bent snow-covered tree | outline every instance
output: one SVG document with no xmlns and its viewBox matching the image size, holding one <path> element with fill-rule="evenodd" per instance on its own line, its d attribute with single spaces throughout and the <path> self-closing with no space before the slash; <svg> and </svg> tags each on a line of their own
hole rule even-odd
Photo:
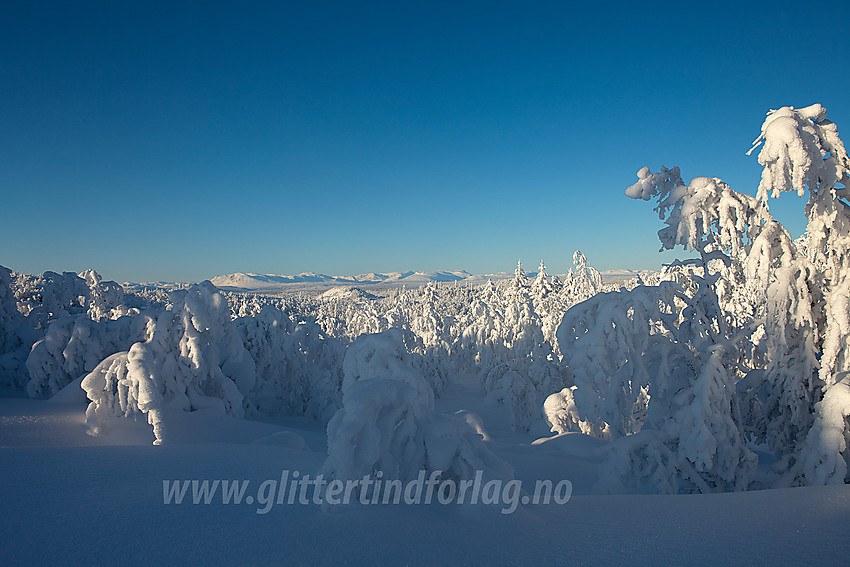
<svg viewBox="0 0 850 567">
<path fill-rule="evenodd" d="M 226 300 L 210 282 L 203 282 L 188 289 L 171 292 L 171 308 L 160 313 L 149 325 L 147 341 L 134 343 L 129 351 L 115 354 L 107 358 L 83 379 L 82 386 L 91 402 L 87 411 L 87 419 L 93 432 L 101 431 L 109 416 L 132 417 L 143 415 L 153 427 L 156 445 L 168 442 L 168 423 L 171 412 L 204 409 L 242 418 L 244 397 L 251 391 L 255 381 L 255 363 L 246 350 L 231 318 Z"/>
<path fill-rule="evenodd" d="M 107 356 L 129 349 L 135 343 L 147 340 L 151 325 L 151 315 L 144 314 L 97 321 L 93 320 L 86 315 L 69 316 L 55 321 L 50 324 L 44 337 L 34 344 L 26 360 L 26 365 L 30 378 L 27 387 L 28 395 L 33 398 L 47 398 L 55 394 L 67 385 L 90 372 Z"/>
<path fill-rule="evenodd" d="M 757 440 L 764 440 L 780 456 L 776 471 L 784 475 L 778 484 L 842 483 L 847 479 L 848 442 L 850 435 L 845 379 L 850 363 L 845 346 L 850 338 L 850 218 L 847 205 L 850 162 L 835 125 L 826 118 L 826 110 L 818 104 L 799 109 L 787 106 L 769 113 L 753 148 L 763 143 L 758 162 L 764 167 L 756 199 L 733 191 L 718 179 L 696 178 L 686 187 L 679 176 L 678 167 L 652 175 L 646 167 L 638 173 L 639 181 L 626 192 L 631 198 L 658 199 L 657 210 L 668 226 L 658 232 L 665 249 L 678 245 L 701 251 L 705 259 L 722 254 L 726 263 L 738 263 L 754 298 L 762 303 L 754 324 L 763 326 L 765 368 L 754 371 L 738 387 L 744 397 L 745 421 Z M 796 241 L 768 213 L 768 198 L 784 191 L 810 196 L 804 210 L 808 219 L 806 234 Z"/>
</svg>

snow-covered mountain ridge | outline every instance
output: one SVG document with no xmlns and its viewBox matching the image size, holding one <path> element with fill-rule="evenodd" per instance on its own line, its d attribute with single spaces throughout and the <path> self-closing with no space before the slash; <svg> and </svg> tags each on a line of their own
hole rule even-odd
<svg viewBox="0 0 850 567">
<path fill-rule="evenodd" d="M 483 284 L 488 280 L 500 280 L 514 277 L 514 272 L 501 272 L 490 274 L 473 274 L 465 270 L 441 270 L 437 271 L 413 271 L 382 273 L 368 273 L 350 276 L 321 274 L 312 272 L 307 272 L 295 275 L 285 275 L 246 273 L 240 272 L 216 276 L 210 280 L 218 288 L 228 290 L 271 290 L 287 288 L 293 284 L 326 284 L 341 285 L 400 284 L 418 286 L 433 282 L 447 283 L 454 282 L 473 284 Z M 620 281 L 636 276 L 641 272 L 636 270 L 611 270 L 600 272 L 606 281 Z M 536 273 L 530 272 L 528 277 L 534 277 Z"/>
<path fill-rule="evenodd" d="M 271 289 L 290 284 L 301 283 L 365 284 L 402 282 L 420 284 L 430 282 L 449 282 L 466 280 L 475 276 L 465 271 L 437 271 L 421 272 L 408 271 L 404 272 L 378 273 L 369 273 L 352 276 L 331 275 L 308 272 L 295 275 L 284 275 L 245 273 L 236 273 L 217 276 L 211 279 L 213 284 L 220 288 L 259 289 Z"/>
</svg>

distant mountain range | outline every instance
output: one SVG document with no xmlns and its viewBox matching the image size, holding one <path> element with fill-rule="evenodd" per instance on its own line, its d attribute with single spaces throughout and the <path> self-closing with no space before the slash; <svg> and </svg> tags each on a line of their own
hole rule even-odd
<svg viewBox="0 0 850 567">
<path fill-rule="evenodd" d="M 352 276 L 343 276 L 320 274 L 309 272 L 296 275 L 280 275 L 245 273 L 239 273 L 217 276 L 210 280 L 217 287 L 223 289 L 258 290 L 266 290 L 284 288 L 294 284 L 305 284 L 309 283 L 320 284 L 346 285 L 393 284 L 409 284 L 415 286 L 423 285 L 429 282 L 454 282 L 467 281 L 477 277 L 465 271 L 441 271 L 421 272 L 407 271 L 409 272 L 369 273 Z"/>
<path fill-rule="evenodd" d="M 404 285 L 416 287 L 432 282 L 450 283 L 455 282 L 470 284 L 483 284 L 488 280 L 499 280 L 513 278 L 513 272 L 502 272 L 491 274 L 476 275 L 463 270 L 458 271 L 416 271 L 381 273 L 369 273 L 352 276 L 327 275 L 308 272 L 295 275 L 281 275 L 246 273 L 238 273 L 216 276 L 210 280 L 217 287 L 224 290 L 245 291 L 267 291 L 289 289 L 295 284 L 316 284 L 320 286 L 373 285 Z M 618 282 L 634 277 L 642 272 L 637 270 L 609 270 L 601 273 L 605 282 Z M 535 277 L 536 273 L 528 273 L 529 277 Z"/>
</svg>

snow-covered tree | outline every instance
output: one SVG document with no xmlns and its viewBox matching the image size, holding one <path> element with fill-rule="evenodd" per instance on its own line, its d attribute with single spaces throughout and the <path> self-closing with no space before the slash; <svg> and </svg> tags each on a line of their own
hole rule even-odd
<svg viewBox="0 0 850 567">
<path fill-rule="evenodd" d="M 86 281 L 73 272 L 65 272 L 61 274 L 54 272 L 48 271 L 38 276 L 27 276 L 18 278 L 16 294 L 20 310 L 24 312 L 36 328 L 45 329 L 51 321 L 72 315 L 83 314 L 87 312 L 90 289 Z"/>
<path fill-rule="evenodd" d="M 124 291 L 122 286 L 113 281 L 104 281 L 102 276 L 93 269 L 80 272 L 79 277 L 85 281 L 89 289 L 86 304 L 88 317 L 95 321 L 107 319 L 113 319 L 130 314 L 129 309 L 124 306 Z"/>
<path fill-rule="evenodd" d="M 296 322 L 278 308 L 266 304 L 256 317 L 244 317 L 237 319 L 235 323 L 246 349 L 255 362 L 257 378 L 254 386 L 245 399 L 247 415 L 306 415 L 326 423 L 340 406 L 342 346 L 338 340 L 325 335 L 314 321 Z"/>
<path fill-rule="evenodd" d="M 169 415 L 175 411 L 193 411 L 203 409 L 237 417 L 244 415 L 243 400 L 255 384 L 255 366 L 232 321 L 226 300 L 208 280 L 185 290 L 174 291 L 171 296 L 171 308 L 160 313 L 151 323 L 146 341 L 133 344 L 129 350 L 106 358 L 83 380 L 82 386 L 91 402 L 87 411 L 87 418 L 93 433 L 101 432 L 108 416 L 132 417 L 145 414 L 155 433 L 155 444 L 167 443 Z"/>
<path fill-rule="evenodd" d="M 705 259 L 722 258 L 727 265 L 740 268 L 746 279 L 744 289 L 753 305 L 753 324 L 741 331 L 759 337 L 760 351 L 751 361 L 764 360 L 765 370 L 754 369 L 738 387 L 744 397 L 744 416 L 751 431 L 780 455 L 777 471 L 785 473 L 782 483 L 791 484 L 832 481 L 846 471 L 848 424 L 837 417 L 850 413 L 843 408 L 843 386 L 832 396 L 829 389 L 842 382 L 850 364 L 844 349 L 850 335 L 850 272 L 847 259 L 850 252 L 850 216 L 847 206 L 849 160 L 835 127 L 820 104 L 800 109 L 785 107 L 769 113 L 753 149 L 763 142 L 758 162 L 764 167 L 756 198 L 734 192 L 718 179 L 697 178 L 685 187 L 676 168 L 651 175 L 646 167 L 638 173 L 639 181 L 626 192 L 633 198 L 659 198 L 658 212 L 668 226 L 658 233 L 666 249 L 679 244 L 699 250 Z M 810 195 L 804 210 L 809 221 L 805 236 L 796 242 L 768 213 L 767 199 L 784 191 Z M 740 323 L 739 313 L 729 319 Z M 835 441 L 838 430 L 845 439 Z"/>
<path fill-rule="evenodd" d="M 417 369 L 417 355 L 410 353 L 405 345 L 410 339 L 402 330 L 391 329 L 380 334 L 362 335 L 349 346 L 344 360 L 343 405 L 328 425 L 328 456 L 322 468 L 323 474 L 330 479 L 359 479 L 380 471 L 388 479 L 412 479 L 421 471 L 442 471 L 444 478 L 472 478 L 476 470 L 484 470 L 490 476 L 497 476 L 505 473 L 505 464 L 491 454 L 474 428 L 464 419 L 435 412 L 433 390 Z"/>
<path fill-rule="evenodd" d="M 570 305 L 583 301 L 602 291 L 603 287 L 601 275 L 598 270 L 588 264 L 586 256 L 580 251 L 576 250 L 573 256 L 574 266 L 567 275 L 567 277 L 563 283 L 562 294 L 566 296 Z"/>
<path fill-rule="evenodd" d="M 449 341 L 450 329 L 446 326 L 444 317 L 437 306 L 437 284 L 430 283 L 423 289 L 416 313 L 410 321 L 410 329 L 420 338 L 422 345 L 418 350 L 422 356 L 423 374 L 431 385 L 436 395 L 440 395 L 448 383 L 450 367 L 448 361 L 450 354 L 450 348 Z"/>
<path fill-rule="evenodd" d="M 728 265 L 734 259 L 745 257 L 763 224 L 774 222 L 758 200 L 735 192 L 719 179 L 697 178 L 685 186 L 676 168 L 652 175 L 646 167 L 638 173 L 639 181 L 627 190 L 628 197 L 659 201 L 656 210 L 667 226 L 658 233 L 664 249 L 680 245 L 699 253 L 700 274 L 691 276 L 695 287 L 687 290 L 669 281 L 652 288 L 640 286 L 630 291 L 601 294 L 569 309 L 557 333 L 565 364 L 574 374 L 575 390 L 571 391 L 578 414 L 559 423 L 587 424 L 615 441 L 600 486 L 607 490 L 710 491 L 745 488 L 754 469 L 754 457 L 744 443 L 743 426 L 736 399 L 732 333 L 716 292 L 719 275 L 710 271 L 712 260 Z M 548 407 L 562 410 L 553 400 Z M 562 406 L 571 400 L 564 395 Z"/>
<path fill-rule="evenodd" d="M 816 402 L 815 425 L 808 433 L 801 455 L 790 472 L 796 482 L 823 482 L 825 477 L 818 462 L 845 460 L 844 472 L 850 455 L 845 446 L 833 455 L 823 455 L 823 446 L 828 445 L 838 449 L 839 444 L 822 442 L 821 436 L 828 435 L 823 423 L 837 420 L 827 416 L 850 413 L 850 407 L 843 409 L 838 407 L 845 396 L 828 394 L 850 370 L 850 358 L 845 351 L 850 338 L 850 212 L 847 207 L 850 193 L 850 161 L 835 124 L 826 118 L 828 112 L 819 104 L 803 108 L 784 107 L 769 113 L 754 144 L 753 149 L 763 142 L 758 158 L 760 164 L 764 167 L 758 195 L 764 201 L 785 191 L 793 191 L 802 197 L 809 191 L 805 211 L 808 221 L 805 236 L 796 243 L 806 260 L 783 264 L 778 277 L 794 282 L 805 294 L 792 297 L 792 301 L 806 304 L 805 319 L 798 317 L 796 326 L 808 335 L 795 342 L 811 341 L 815 344 L 793 350 L 817 351 L 819 367 L 818 378 L 799 385 L 791 394 L 803 399 L 800 410 Z M 850 426 L 845 422 L 843 429 L 845 440 L 850 438 Z M 797 418 L 795 425 L 808 425 Z"/>
<path fill-rule="evenodd" d="M 572 374 L 575 386 L 551 395 L 545 403 L 547 416 L 554 431 L 576 430 L 614 440 L 598 489 L 606 491 L 701 492 L 745 488 L 754 469 L 755 458 L 746 447 L 734 401 L 734 380 L 724 361 L 724 342 L 716 321 L 720 309 L 711 303 L 711 294 L 691 299 L 672 281 L 653 287 L 640 286 L 630 291 L 602 293 L 569 309 L 558 331 L 565 364 Z"/>
<path fill-rule="evenodd" d="M 503 335 L 505 323 L 501 303 L 490 280 L 477 296 L 472 299 L 469 309 L 461 319 L 460 324 L 463 330 L 459 340 L 460 344 L 457 348 L 453 349 L 455 366 L 458 371 L 467 372 L 477 369 L 485 374 L 502 361 L 501 351 L 504 347 Z"/>
<path fill-rule="evenodd" d="M 518 260 L 514 273 L 514 277 L 511 281 L 508 288 L 507 293 L 508 299 L 513 298 L 518 296 L 527 295 L 529 287 L 528 277 L 523 268 L 521 260 Z"/>
<path fill-rule="evenodd" d="M 537 273 L 531 285 L 531 295 L 535 303 L 536 309 L 538 305 L 543 306 L 547 297 L 555 291 L 555 288 L 546 271 L 546 267 L 543 261 L 541 260 Z"/>
<path fill-rule="evenodd" d="M 24 363 L 31 347 L 38 335 L 17 307 L 17 300 L 14 294 L 12 271 L 0 265 L 0 384 L 13 387 L 22 387 L 28 379 Z"/>
<path fill-rule="evenodd" d="M 115 319 L 105 319 L 98 322 L 84 315 L 59 319 L 50 324 L 44 337 L 34 344 L 26 360 L 26 365 L 30 378 L 27 387 L 28 395 L 33 398 L 48 398 L 78 378 L 90 372 L 105 358 L 115 353 L 128 350 L 134 343 L 148 340 L 152 316 L 147 315 L 126 316 Z"/>
</svg>

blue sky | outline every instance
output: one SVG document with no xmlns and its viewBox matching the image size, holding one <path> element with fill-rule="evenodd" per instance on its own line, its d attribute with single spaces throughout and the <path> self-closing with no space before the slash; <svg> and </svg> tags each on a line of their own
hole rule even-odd
<svg viewBox="0 0 850 567">
<path fill-rule="evenodd" d="M 754 193 L 761 172 L 754 156 L 745 156 L 769 108 L 823 103 L 842 132 L 850 127 L 848 7 L 840 2 L 817 9 L 791 2 L 621 3 L 528 2 L 303 2 L 36 2 L 4 3 L 0 11 L 0 264 L 26 273 L 94 268 L 116 281 L 195 281 L 230 272 L 349 274 L 408 270 L 463 269 L 478 273 L 512 270 L 518 258 L 532 271 L 543 258 L 552 273 L 565 273 L 577 248 L 598 268 L 656 268 L 677 254 L 657 254 L 660 222 L 648 203 L 630 201 L 623 193 L 641 167 L 681 166 L 683 177 L 718 176 L 738 190 Z M 802 230 L 802 200 L 788 195 L 772 208 L 796 232 Z"/>
</svg>

